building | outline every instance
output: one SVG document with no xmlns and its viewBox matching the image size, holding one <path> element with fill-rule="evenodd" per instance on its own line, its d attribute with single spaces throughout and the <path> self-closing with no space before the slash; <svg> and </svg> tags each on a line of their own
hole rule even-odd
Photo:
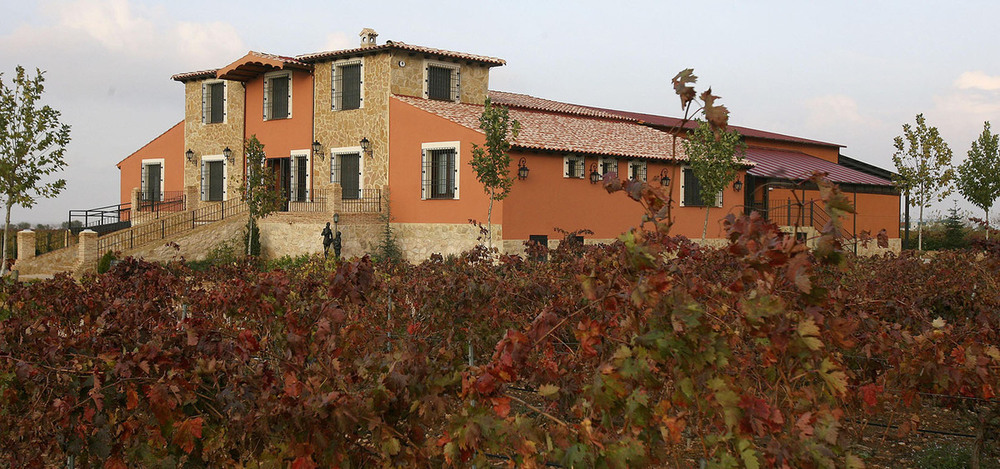
<svg viewBox="0 0 1000 469">
<path fill-rule="evenodd" d="M 281 210 L 261 222 L 263 251 L 270 256 L 320 251 L 319 229 L 337 213 L 345 239 L 345 255 L 358 255 L 378 243 L 379 217 L 391 206 L 392 226 L 408 258 L 416 260 L 433 253 L 457 253 L 474 245 L 480 230 L 468 220 L 486 221 L 489 200 L 469 165 L 473 145 L 485 141 L 477 123 L 486 97 L 507 107 L 523 128 L 511 151 L 512 175 L 522 166 L 529 170 L 526 178 L 516 180 L 511 195 L 493 206 L 494 244 L 507 252 L 521 252 L 524 241 L 554 242 L 561 237 L 553 229 L 592 231 L 584 242 L 608 242 L 641 220 L 642 208 L 619 194 L 610 195 L 590 179 L 593 172 L 670 184 L 676 207 L 674 233 L 696 238 L 701 236 L 705 208 L 673 134 L 680 122 L 674 118 L 562 103 L 521 94 L 489 90 L 489 70 L 506 64 L 502 59 L 393 42 L 377 43 L 375 31 L 364 29 L 359 48 L 287 57 L 253 52 L 221 68 L 173 75 L 185 87 L 184 120 L 120 162 L 122 203 L 132 205 L 132 227 L 164 215 L 147 213 L 156 202 L 183 201 L 175 210 L 197 210 L 227 201 L 237 201 L 246 172 L 242 142 L 254 135 L 265 145 L 267 166 L 284 201 Z M 781 225 L 801 225 L 806 232 L 822 226 L 824 214 L 815 190 L 794 185 L 815 170 L 826 171 L 856 202 L 858 215 L 844 222 L 849 233 L 887 231 L 892 246 L 898 250 L 900 197 L 885 171 L 841 155 L 841 145 L 734 126 L 745 137 L 751 164 L 714 204 L 708 238 L 722 237 L 722 216 L 759 209 Z"/>
</svg>

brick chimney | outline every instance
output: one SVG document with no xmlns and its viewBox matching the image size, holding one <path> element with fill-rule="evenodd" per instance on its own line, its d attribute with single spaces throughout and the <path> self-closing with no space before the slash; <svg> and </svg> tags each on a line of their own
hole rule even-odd
<svg viewBox="0 0 1000 469">
<path fill-rule="evenodd" d="M 372 47 L 376 45 L 376 40 L 378 33 L 374 30 L 370 28 L 364 28 L 359 34 L 361 39 L 360 44 L 363 47 Z"/>
</svg>

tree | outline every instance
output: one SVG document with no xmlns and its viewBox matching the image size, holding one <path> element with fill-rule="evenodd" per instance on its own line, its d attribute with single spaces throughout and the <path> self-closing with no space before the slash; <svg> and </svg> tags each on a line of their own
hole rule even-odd
<svg viewBox="0 0 1000 469">
<path fill-rule="evenodd" d="M 41 106 L 39 101 L 44 90 L 43 72 L 37 69 L 34 78 L 30 78 L 23 67 L 17 65 L 15 77 L 9 87 L 0 73 L 0 193 L 6 210 L 2 252 L 6 253 L 12 206 L 31 208 L 39 197 L 50 198 L 59 194 L 66 186 L 65 178 L 45 182 L 41 180 L 67 167 L 64 158 L 65 150 L 70 140 L 70 126 L 59 122 L 60 112 L 47 105 Z M 7 273 L 7 263 L 5 258 L 0 267 L 0 276 Z"/>
<path fill-rule="evenodd" d="M 257 139 L 256 135 L 252 135 L 246 142 L 244 146 L 247 168 L 247 178 L 240 189 L 247 204 L 249 216 L 247 227 L 247 256 L 253 255 L 259 248 L 259 231 L 257 227 L 257 221 L 278 209 L 279 195 L 274 188 L 274 181 L 272 176 L 265 168 L 264 164 L 265 158 L 264 145 Z"/>
<path fill-rule="evenodd" d="M 491 222 L 492 212 L 494 202 L 502 200 L 508 196 L 513 184 L 513 177 L 509 175 L 510 159 L 508 152 L 511 146 L 510 141 L 516 139 L 520 129 L 520 123 L 515 119 L 510 118 L 508 109 L 504 106 L 496 106 L 492 105 L 490 98 L 486 98 L 483 112 L 480 117 L 480 127 L 485 133 L 485 142 L 484 146 L 473 144 L 471 165 L 490 200 L 487 218 L 488 239 L 489 247 L 492 248 L 492 226 Z"/>
<path fill-rule="evenodd" d="M 984 130 L 977 140 L 973 142 L 968 154 L 968 158 L 958 167 L 956 183 L 958 189 L 965 199 L 986 212 L 986 237 L 989 238 L 989 212 L 996 199 L 1000 196 L 1000 152 L 998 152 L 998 139 L 999 135 L 991 133 L 990 124 L 987 120 L 984 124 Z"/>
<path fill-rule="evenodd" d="M 699 120 L 695 129 L 683 143 L 683 147 L 694 175 L 698 182 L 700 198 L 705 204 L 705 217 L 702 240 L 706 239 L 710 208 L 714 205 L 720 193 L 736 178 L 740 160 L 744 157 L 746 146 L 738 132 L 719 129 L 713 130 L 709 123 Z"/>
<path fill-rule="evenodd" d="M 910 205 L 919 208 L 918 243 L 918 250 L 923 250 L 923 212 L 934 200 L 941 201 L 951 193 L 954 171 L 951 165 L 952 151 L 940 135 L 937 127 L 927 127 L 923 114 L 917 114 L 915 128 L 908 124 L 903 124 L 903 136 L 897 136 L 894 140 L 895 151 L 892 157 L 898 173 L 894 180 L 898 187 L 910 196 Z"/>
</svg>

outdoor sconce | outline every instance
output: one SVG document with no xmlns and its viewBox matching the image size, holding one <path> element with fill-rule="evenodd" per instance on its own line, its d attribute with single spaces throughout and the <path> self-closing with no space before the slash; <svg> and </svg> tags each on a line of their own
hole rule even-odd
<svg viewBox="0 0 1000 469">
<path fill-rule="evenodd" d="M 595 185 L 601 181 L 601 176 L 599 172 L 598 174 L 597 168 L 597 164 L 592 162 L 590 176 L 590 182 Z"/>
<path fill-rule="evenodd" d="M 323 160 L 324 156 L 322 152 L 322 146 L 318 141 L 314 141 L 312 144 L 312 149 L 313 155 L 318 156 L 320 160 Z"/>
<path fill-rule="evenodd" d="M 363 137 L 360 142 L 361 147 L 363 152 L 369 156 L 370 157 L 374 156 L 373 155 L 373 151 L 371 149 L 371 145 L 369 140 L 365 137 Z"/>
<path fill-rule="evenodd" d="M 223 155 L 229 163 L 233 163 L 234 162 L 233 153 L 231 149 L 227 146 L 223 151 Z"/>
<path fill-rule="evenodd" d="M 529 170 L 526 165 L 526 161 L 524 157 L 521 157 L 518 163 L 518 168 L 517 175 L 519 179 L 523 180 L 528 177 Z"/>
<path fill-rule="evenodd" d="M 735 192 L 740 192 L 743 186 L 743 182 L 741 180 L 737 179 L 733 184 L 733 188 Z"/>
<path fill-rule="evenodd" d="M 660 182 L 661 186 L 665 186 L 663 187 L 669 186 L 671 179 L 668 174 L 668 172 L 667 168 L 663 168 L 660 173 Z"/>
<path fill-rule="evenodd" d="M 194 152 L 190 149 L 189 149 L 185 152 L 185 156 L 188 162 L 193 162 L 194 158 Z"/>
<path fill-rule="evenodd" d="M 333 217 L 333 221 L 335 226 L 334 232 L 339 232 L 339 213 L 334 213 Z"/>
</svg>

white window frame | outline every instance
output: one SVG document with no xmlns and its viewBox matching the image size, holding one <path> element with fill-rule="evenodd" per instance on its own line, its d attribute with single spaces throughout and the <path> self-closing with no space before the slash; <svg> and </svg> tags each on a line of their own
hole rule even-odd
<svg viewBox="0 0 1000 469">
<path fill-rule="evenodd" d="M 202 124 L 217 124 L 215 123 L 209 122 L 211 103 L 209 96 L 209 86 L 214 84 L 223 83 L 223 119 L 220 123 L 227 123 L 228 117 L 228 84 L 226 80 L 206 80 L 202 82 Z"/>
<path fill-rule="evenodd" d="M 429 68 L 432 67 L 442 68 L 451 70 L 451 78 L 453 91 L 452 102 L 460 102 L 461 94 L 461 80 L 460 65 L 458 64 L 427 59 L 424 61 L 423 74 L 423 97 L 429 100 Z"/>
<path fill-rule="evenodd" d="M 619 171 L 619 162 L 618 158 L 612 157 L 601 157 L 598 162 L 598 167 L 602 178 L 609 171 L 605 171 L 605 165 L 613 165 L 614 169 L 615 179 L 618 179 Z"/>
<path fill-rule="evenodd" d="M 457 141 L 449 142 L 434 142 L 422 143 L 421 148 L 421 200 L 459 200 L 460 196 L 459 191 L 460 186 L 461 160 L 461 142 Z M 432 198 L 429 190 L 433 180 L 433 175 L 429 176 L 425 174 L 426 169 L 428 166 L 427 159 L 430 155 L 430 150 L 454 150 L 455 155 L 454 176 L 454 191 L 452 199 L 442 198 Z"/>
<path fill-rule="evenodd" d="M 360 175 L 359 186 L 359 190 L 364 190 L 365 172 L 365 162 L 363 149 L 359 146 L 353 147 L 341 147 L 330 149 L 330 156 L 331 165 L 330 174 L 330 182 L 340 184 L 342 180 L 342 174 L 340 173 L 341 163 L 341 155 L 350 154 L 359 154 L 359 169 Z"/>
<path fill-rule="evenodd" d="M 207 186 L 208 182 L 205 179 L 205 164 L 209 162 L 222 161 L 223 163 L 223 201 L 228 200 L 228 169 L 229 163 L 224 155 L 218 154 L 220 155 L 206 155 L 202 156 L 200 164 L 201 164 L 200 176 L 201 182 L 200 186 L 201 190 L 201 201 L 208 201 L 209 191 Z"/>
<path fill-rule="evenodd" d="M 685 188 L 686 170 L 691 169 L 691 166 L 682 166 L 680 171 L 680 199 L 679 206 L 682 207 L 688 206 L 685 202 Z M 716 197 L 716 203 L 713 205 L 691 205 L 691 207 L 714 207 L 718 208 L 723 206 L 723 198 L 724 190 L 721 190 Z"/>
<path fill-rule="evenodd" d="M 365 88 L 364 84 L 365 80 L 365 67 L 363 58 L 354 58 L 334 61 L 331 66 L 331 109 L 334 111 L 341 111 L 341 103 L 338 98 L 336 88 L 338 80 L 338 67 L 347 66 L 356 64 L 360 65 L 360 98 L 359 109 L 363 109 L 365 102 Z"/>
<path fill-rule="evenodd" d="M 563 157 L 563 178 L 584 179 L 587 177 L 586 170 L 586 161 L 584 156 L 576 154 L 568 154 Z M 580 168 L 580 176 L 573 176 L 569 174 L 569 163 L 571 160 L 579 162 Z"/>
<path fill-rule="evenodd" d="M 146 170 L 147 166 L 158 165 L 160 166 L 160 188 L 159 186 L 160 201 L 164 201 L 165 173 L 165 158 L 155 158 L 151 159 L 141 159 L 140 190 L 140 194 L 146 194 L 147 182 L 146 180 L 147 174 Z"/>
<path fill-rule="evenodd" d="M 627 166 L 628 178 L 629 180 L 638 179 L 636 176 L 633 165 L 638 165 L 642 167 L 642 179 L 639 179 L 643 182 L 646 182 L 648 178 L 648 165 L 646 161 L 637 159 L 627 160 Z"/>
<path fill-rule="evenodd" d="M 282 70 L 265 73 L 264 78 L 263 103 L 263 121 L 273 120 L 269 117 L 270 109 L 268 102 L 268 98 L 270 90 L 270 84 L 272 79 L 284 76 L 288 76 L 288 112 L 287 117 L 275 120 L 291 119 L 293 116 L 293 74 L 291 70 Z"/>
<path fill-rule="evenodd" d="M 290 155 L 291 175 L 289 200 L 292 202 L 307 202 L 311 200 L 311 184 L 312 168 L 310 154 L 312 150 L 306 149 L 301 150 L 291 150 Z M 306 173 L 305 190 L 306 188 L 305 200 L 297 200 L 297 191 L 298 173 L 296 165 L 300 159 L 306 166 Z"/>
</svg>

